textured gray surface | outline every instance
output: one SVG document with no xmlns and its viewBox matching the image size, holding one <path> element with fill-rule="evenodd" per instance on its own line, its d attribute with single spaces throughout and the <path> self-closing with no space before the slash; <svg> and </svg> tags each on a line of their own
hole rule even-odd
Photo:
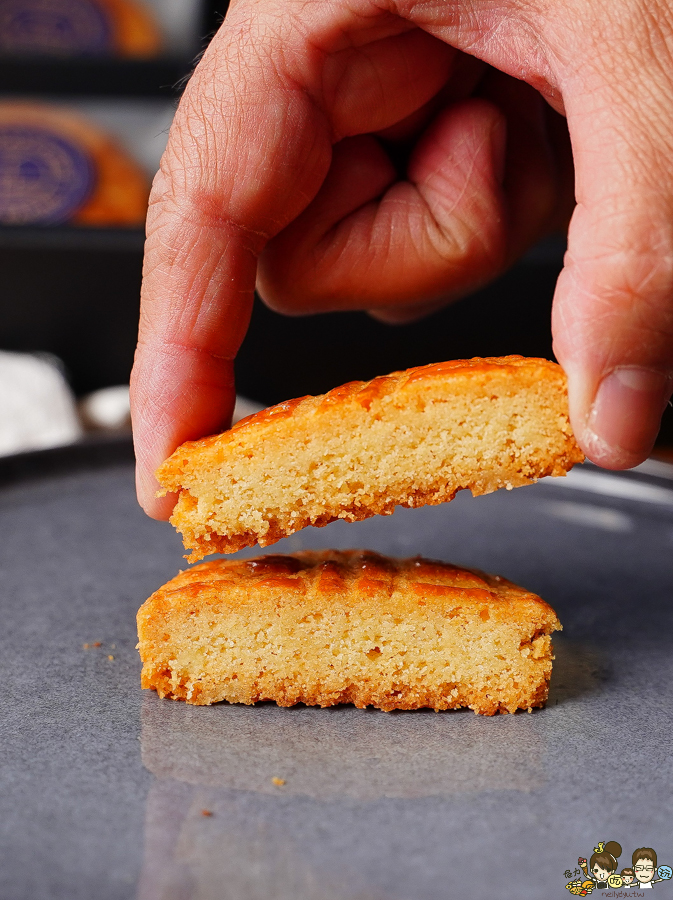
<svg viewBox="0 0 673 900">
<path fill-rule="evenodd" d="M 370 710 L 219 706 L 200 709 L 162 700 L 139 689 L 134 613 L 146 596 L 183 566 L 181 543 L 169 526 L 147 520 L 135 505 L 131 466 L 121 463 L 40 476 L 41 464 L 0 487 L 1 622 L 0 891 L 1 899 L 276 900 L 414 900 L 566 897 L 564 873 L 601 840 L 618 839 L 624 848 L 623 866 L 636 846 L 654 846 L 663 862 L 673 861 L 671 732 L 673 588 L 673 483 L 645 475 L 619 476 L 583 471 L 576 478 L 476 499 L 463 495 L 447 506 L 398 512 L 391 518 L 305 531 L 270 550 L 359 546 L 403 556 L 419 553 L 501 573 L 542 594 L 555 606 L 566 629 L 559 639 L 550 703 L 543 711 L 485 719 L 468 712 L 387 714 Z M 655 886 L 662 894 L 673 890 L 671 882 Z"/>
</svg>

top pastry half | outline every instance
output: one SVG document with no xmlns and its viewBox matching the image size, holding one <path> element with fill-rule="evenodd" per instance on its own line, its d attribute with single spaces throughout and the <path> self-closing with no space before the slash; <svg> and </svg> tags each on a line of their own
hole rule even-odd
<svg viewBox="0 0 673 900">
<path fill-rule="evenodd" d="M 322 526 L 336 519 L 356 521 L 378 514 L 391 514 L 396 505 L 413 507 L 450 501 L 460 489 L 468 489 L 475 495 L 531 483 L 546 475 L 563 475 L 583 458 L 569 423 L 566 377 L 559 365 L 543 359 L 510 356 L 450 361 L 397 372 L 366 382 L 351 382 L 322 395 L 290 400 L 242 420 L 227 432 L 181 445 L 156 472 L 164 493 L 178 492 L 178 500 L 170 522 L 181 532 L 192 562 L 216 552 L 233 552 L 256 543 L 265 547 L 309 525 Z"/>
</svg>

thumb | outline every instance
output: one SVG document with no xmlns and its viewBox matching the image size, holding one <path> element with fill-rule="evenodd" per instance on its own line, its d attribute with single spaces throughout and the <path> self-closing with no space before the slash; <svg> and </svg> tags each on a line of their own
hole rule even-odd
<svg viewBox="0 0 673 900">
<path fill-rule="evenodd" d="M 673 172 L 665 149 L 673 140 L 673 124 L 662 99 L 658 111 L 656 102 L 642 103 L 646 110 L 617 98 L 585 91 L 578 105 L 566 104 L 575 158 L 577 205 L 570 226 L 565 266 L 557 284 L 552 321 L 555 354 L 568 375 L 571 420 L 577 439 L 591 461 L 611 469 L 629 468 L 642 462 L 649 454 L 656 438 L 662 414 L 673 389 Z"/>
</svg>

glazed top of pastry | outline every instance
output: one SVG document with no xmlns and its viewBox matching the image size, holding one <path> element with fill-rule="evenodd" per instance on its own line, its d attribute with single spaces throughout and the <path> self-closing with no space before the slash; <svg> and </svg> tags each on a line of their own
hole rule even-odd
<svg viewBox="0 0 673 900">
<path fill-rule="evenodd" d="M 321 413 L 337 407 L 355 403 L 367 409 L 376 401 L 393 392 L 408 389 L 412 391 L 422 391 L 425 385 L 435 384 L 437 380 L 450 380 L 467 376 L 473 381 L 475 376 L 501 372 L 505 370 L 529 370 L 528 376 L 534 376 L 536 380 L 565 381 L 565 375 L 559 365 L 545 359 L 513 355 L 502 357 L 481 357 L 465 360 L 453 360 L 417 367 L 380 376 L 370 381 L 353 381 L 337 387 L 322 395 L 309 395 L 285 401 L 242 419 L 226 432 L 183 443 L 174 454 L 206 449 L 217 443 L 224 443 L 242 436 L 241 432 L 248 432 L 278 423 L 302 412 Z M 164 465 L 170 462 L 171 456 Z"/>
</svg>

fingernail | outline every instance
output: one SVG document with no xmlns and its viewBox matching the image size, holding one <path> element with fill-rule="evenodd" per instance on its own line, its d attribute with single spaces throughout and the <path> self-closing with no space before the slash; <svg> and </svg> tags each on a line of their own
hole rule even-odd
<svg viewBox="0 0 673 900">
<path fill-rule="evenodd" d="M 651 450 L 658 433 L 661 417 L 673 386 L 671 376 L 657 371 L 638 367 L 623 366 L 615 369 L 604 377 L 599 386 L 588 420 L 588 428 L 603 450 L 603 455 L 611 455 L 614 462 L 628 462 L 628 457 L 644 458 Z"/>
</svg>

